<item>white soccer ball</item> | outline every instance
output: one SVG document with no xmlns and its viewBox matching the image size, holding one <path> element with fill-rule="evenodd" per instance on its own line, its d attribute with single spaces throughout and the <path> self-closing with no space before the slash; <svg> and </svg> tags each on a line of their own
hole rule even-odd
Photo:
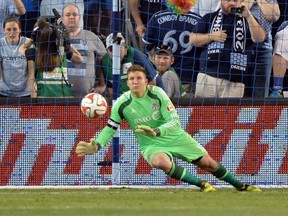
<svg viewBox="0 0 288 216">
<path fill-rule="evenodd" d="M 89 118 L 97 118 L 105 114 L 107 110 L 108 105 L 106 100 L 101 94 L 97 93 L 89 93 L 82 99 L 81 104 L 81 112 Z"/>
</svg>

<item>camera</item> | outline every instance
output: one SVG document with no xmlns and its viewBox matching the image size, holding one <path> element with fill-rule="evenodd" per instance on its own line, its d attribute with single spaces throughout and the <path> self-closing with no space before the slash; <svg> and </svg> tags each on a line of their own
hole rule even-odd
<svg viewBox="0 0 288 216">
<path fill-rule="evenodd" d="M 234 7 L 232 8 L 231 9 L 231 13 L 233 14 L 237 14 L 235 13 L 241 14 L 242 13 L 244 8 L 242 7 Z"/>
</svg>

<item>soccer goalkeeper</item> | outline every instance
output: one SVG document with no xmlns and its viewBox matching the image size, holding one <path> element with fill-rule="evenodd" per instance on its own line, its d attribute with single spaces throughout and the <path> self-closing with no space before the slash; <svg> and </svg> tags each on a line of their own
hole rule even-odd
<svg viewBox="0 0 288 216">
<path fill-rule="evenodd" d="M 110 118 L 107 125 L 101 132 L 96 140 L 92 139 L 88 142 L 80 141 L 76 148 L 76 154 L 80 157 L 97 152 L 111 140 L 121 122 L 125 119 L 135 133 L 140 145 L 140 150 L 144 158 L 152 167 L 161 169 L 168 175 L 176 180 L 180 180 L 189 184 L 198 186 L 204 192 L 212 192 L 216 190 L 211 184 L 194 176 L 185 168 L 174 163 L 173 156 L 193 164 L 203 169 L 208 171 L 217 178 L 229 183 L 235 187 L 238 191 L 253 191 L 257 192 L 262 191 L 258 188 L 241 182 L 224 167 L 213 159 L 211 157 L 204 148 L 185 131 L 181 128 L 179 117 L 170 99 L 162 89 L 156 86 L 150 86 L 146 77 L 146 72 L 144 68 L 138 65 L 133 65 L 127 70 L 128 79 L 127 84 L 130 90 L 121 95 L 113 106 Z"/>
</svg>

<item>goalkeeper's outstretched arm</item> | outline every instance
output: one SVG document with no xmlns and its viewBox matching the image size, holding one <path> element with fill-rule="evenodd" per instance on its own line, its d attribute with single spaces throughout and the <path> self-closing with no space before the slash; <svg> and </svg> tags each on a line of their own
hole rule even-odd
<svg viewBox="0 0 288 216">
<path fill-rule="evenodd" d="M 76 152 L 77 156 L 82 157 L 86 155 L 96 153 L 103 147 L 107 145 L 114 136 L 118 127 L 121 124 L 114 121 L 110 118 L 107 124 L 98 136 L 97 139 L 90 139 L 90 142 L 80 141 L 77 146 L 76 148 Z"/>
</svg>

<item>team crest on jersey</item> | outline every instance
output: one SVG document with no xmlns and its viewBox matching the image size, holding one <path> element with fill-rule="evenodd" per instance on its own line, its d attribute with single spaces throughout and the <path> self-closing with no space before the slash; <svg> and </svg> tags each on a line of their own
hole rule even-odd
<svg viewBox="0 0 288 216">
<path fill-rule="evenodd" d="M 167 110 L 170 111 L 174 110 L 175 109 L 174 105 L 169 105 L 168 107 L 167 105 Z"/>
<path fill-rule="evenodd" d="M 152 108 L 153 110 L 157 110 L 158 108 L 158 104 L 154 103 L 156 104 L 152 104 Z"/>
</svg>

